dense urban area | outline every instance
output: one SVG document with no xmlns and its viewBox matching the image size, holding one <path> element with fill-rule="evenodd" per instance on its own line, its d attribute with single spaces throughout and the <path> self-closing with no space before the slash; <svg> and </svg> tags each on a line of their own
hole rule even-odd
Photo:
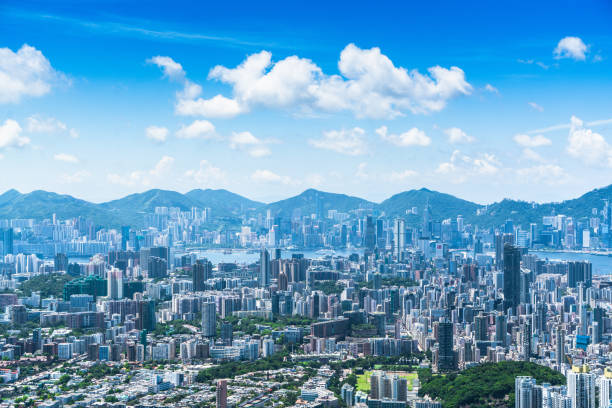
<svg viewBox="0 0 612 408">
<path fill-rule="evenodd" d="M 2 220 L 0 279 L 2 381 L 0 406 L 199 407 L 325 407 L 414 408 L 507 406 L 545 408 L 609 408 L 611 403 L 612 280 L 587 261 L 548 261 L 545 250 L 560 250 L 606 254 L 612 239 L 612 207 L 606 199 L 581 218 L 552 213 L 526 226 L 509 218 L 495 227 L 473 224 L 475 213 L 440 219 L 434 203 L 404 207 L 402 216 L 390 216 L 370 206 L 340 211 L 323 195 L 314 194 L 302 209 L 246 211 L 231 220 L 215 213 L 215 207 L 156 207 L 132 225 L 114 227 L 82 217 Z"/>
</svg>

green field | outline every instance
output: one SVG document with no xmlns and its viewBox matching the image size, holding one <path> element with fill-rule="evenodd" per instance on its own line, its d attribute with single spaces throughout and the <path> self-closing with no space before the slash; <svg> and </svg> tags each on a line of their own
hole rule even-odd
<svg viewBox="0 0 612 408">
<path fill-rule="evenodd" d="M 357 377 L 357 390 L 369 393 L 370 389 L 370 377 L 373 371 L 366 371 L 365 373 Z M 406 378 L 408 383 L 408 390 L 412 392 L 412 381 L 418 377 L 417 373 L 403 373 L 399 375 L 402 378 Z"/>
</svg>

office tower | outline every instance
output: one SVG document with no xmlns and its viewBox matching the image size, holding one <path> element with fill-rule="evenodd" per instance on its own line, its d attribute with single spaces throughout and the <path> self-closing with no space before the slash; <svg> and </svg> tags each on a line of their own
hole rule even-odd
<svg viewBox="0 0 612 408">
<path fill-rule="evenodd" d="M 515 408 L 537 408 L 534 403 L 534 389 L 536 385 L 536 381 L 532 377 L 526 376 L 519 376 L 515 378 Z"/>
<path fill-rule="evenodd" d="M 382 218 L 380 218 L 376 220 L 376 244 L 379 248 L 384 249 L 386 245 L 386 240 L 384 228 L 384 223 Z"/>
<path fill-rule="evenodd" d="M 107 276 L 107 294 L 108 298 L 114 300 L 118 300 L 123 298 L 123 272 L 119 269 L 113 268 L 108 271 Z"/>
<path fill-rule="evenodd" d="M 444 320 L 439 322 L 438 331 L 438 371 L 447 371 L 455 369 L 455 361 L 453 347 L 453 323 L 446 320 Z"/>
<path fill-rule="evenodd" d="M 227 346 L 231 346 L 233 341 L 233 326 L 231 323 L 223 322 L 221 326 L 221 337 L 223 341 L 223 343 Z"/>
<path fill-rule="evenodd" d="M 560 324 L 556 329 L 556 361 L 559 366 L 565 362 L 565 332 Z"/>
<path fill-rule="evenodd" d="M 502 346 L 506 346 L 507 328 L 507 319 L 506 315 L 500 313 L 495 316 L 495 340 L 498 344 Z"/>
<path fill-rule="evenodd" d="M 216 333 L 216 302 L 208 300 L 202 303 L 202 329 L 204 337 L 214 337 Z"/>
<path fill-rule="evenodd" d="M 374 222 L 372 216 L 366 216 L 364 243 L 365 248 L 371 251 L 373 251 L 376 246 L 376 232 Z"/>
<path fill-rule="evenodd" d="M 422 232 L 421 237 L 426 238 L 430 238 L 432 234 L 431 235 L 432 230 L 431 225 L 431 208 L 429 204 L 429 202 L 427 202 L 423 212 L 423 219 Z"/>
<path fill-rule="evenodd" d="M 148 331 L 153 331 L 156 327 L 156 322 L 155 301 L 152 299 L 147 299 L 145 300 L 140 300 L 137 305 L 138 311 L 137 328 L 141 330 L 145 333 Z"/>
<path fill-rule="evenodd" d="M 212 263 L 206 259 L 202 259 L 197 261 L 192 267 L 192 274 L 193 290 L 197 292 L 205 290 L 205 282 L 212 277 Z"/>
<path fill-rule="evenodd" d="M 59 272 L 62 271 L 67 272 L 68 270 L 69 263 L 68 258 L 65 254 L 61 253 L 57 253 L 54 258 L 54 268 L 55 272 Z"/>
<path fill-rule="evenodd" d="M 405 221 L 399 218 L 394 220 L 394 227 L 393 231 L 394 237 L 394 249 L 393 251 L 395 256 L 399 258 L 400 254 L 404 250 L 405 246 L 405 231 L 406 233 L 405 225 Z"/>
<path fill-rule="evenodd" d="M 510 308 L 515 309 L 520 303 L 520 249 L 512 245 L 506 244 L 504 246 L 503 264 L 504 270 L 504 311 Z"/>
<path fill-rule="evenodd" d="M 341 391 L 341 396 L 343 400 L 348 407 L 352 407 L 354 404 L 354 387 L 347 383 L 346 383 L 342 386 Z"/>
<path fill-rule="evenodd" d="M 567 278 L 568 286 L 571 288 L 576 288 L 579 282 L 583 282 L 585 287 L 587 288 L 591 287 L 592 283 L 592 264 L 587 261 L 572 261 L 568 263 Z"/>
<path fill-rule="evenodd" d="M 537 234 L 537 224 L 535 223 L 531 223 L 530 226 L 529 237 L 530 243 L 530 247 L 533 248 L 538 239 Z"/>
<path fill-rule="evenodd" d="M 474 324 L 475 322 L 474 329 L 474 339 L 477 341 L 488 341 L 488 316 L 481 314 L 477 315 L 474 320 Z"/>
<path fill-rule="evenodd" d="M 0 229 L 0 238 L 2 242 L 3 246 L 2 244 L 3 251 L 2 255 L 12 254 L 14 253 L 13 234 L 13 228 L 9 228 L 5 229 Z"/>
<path fill-rule="evenodd" d="M 595 375 L 587 372 L 584 367 L 573 367 L 571 372 L 567 373 L 567 394 L 572 400 L 572 408 L 595 408 Z"/>
<path fill-rule="evenodd" d="M 130 234 L 130 226 L 122 226 L 121 229 L 121 250 L 126 251 L 127 249 L 127 244 L 129 240 Z"/>
<path fill-rule="evenodd" d="M 149 256 L 148 261 L 147 276 L 152 279 L 159 279 L 167 277 L 168 265 L 166 259 L 155 256 Z"/>
<path fill-rule="evenodd" d="M 522 340 L 522 351 L 524 359 L 527 361 L 529 360 L 532 354 L 532 327 L 529 319 L 525 321 L 523 326 L 523 330 L 521 334 Z"/>
<path fill-rule="evenodd" d="M 265 288 L 269 287 L 271 275 L 270 270 L 271 269 L 270 264 L 270 257 L 269 253 L 266 249 L 262 249 L 260 256 L 260 270 L 259 279 L 258 283 L 260 288 Z"/>
<path fill-rule="evenodd" d="M 288 287 L 288 278 L 287 274 L 283 271 L 281 271 L 278 276 L 277 283 L 278 289 L 281 291 L 286 291 Z"/>
<path fill-rule="evenodd" d="M 227 408 L 227 380 L 223 379 L 219 379 L 221 380 L 217 380 L 216 395 L 216 407 L 219 408 Z"/>
</svg>

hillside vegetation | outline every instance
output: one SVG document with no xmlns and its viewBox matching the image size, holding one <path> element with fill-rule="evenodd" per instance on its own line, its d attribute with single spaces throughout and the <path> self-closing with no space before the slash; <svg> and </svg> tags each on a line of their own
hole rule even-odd
<svg viewBox="0 0 612 408">
<path fill-rule="evenodd" d="M 473 408 L 498 407 L 506 407 L 510 408 L 514 406 L 514 394 L 515 376 L 530 376 L 536 379 L 538 384 L 547 383 L 554 385 L 560 385 L 565 384 L 565 377 L 561 374 L 546 367 L 529 362 L 506 361 L 498 363 L 488 363 L 473 367 L 455 374 L 433 375 L 430 369 L 419 369 L 419 380 L 421 381 L 420 396 L 427 395 L 434 399 L 442 401 L 444 408 L 468 407 Z"/>
</svg>

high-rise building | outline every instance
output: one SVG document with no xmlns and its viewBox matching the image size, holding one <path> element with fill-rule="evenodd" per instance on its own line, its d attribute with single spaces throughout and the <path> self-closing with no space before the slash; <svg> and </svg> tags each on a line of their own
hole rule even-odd
<svg viewBox="0 0 612 408">
<path fill-rule="evenodd" d="M 259 279 L 258 283 L 260 288 L 267 288 L 270 284 L 271 274 L 270 257 L 269 253 L 266 249 L 262 249 L 260 256 L 260 270 Z"/>
<path fill-rule="evenodd" d="M 453 348 L 453 323 L 444 319 L 443 321 L 439 322 L 438 331 L 438 371 L 447 371 L 455 369 L 455 358 Z"/>
<path fill-rule="evenodd" d="M 376 247 L 376 232 L 374 223 L 372 215 L 366 217 L 365 229 L 364 244 L 365 248 L 371 251 Z"/>
<path fill-rule="evenodd" d="M 559 366 L 565 362 L 565 332 L 560 324 L 556 329 L 556 362 Z"/>
<path fill-rule="evenodd" d="M 520 303 L 520 257 L 521 257 L 519 248 L 505 243 L 504 248 L 503 263 L 504 271 L 504 289 L 503 287 L 505 310 L 509 308 L 515 309 Z"/>
<path fill-rule="evenodd" d="M 571 372 L 567 373 L 567 394 L 572 400 L 572 408 L 595 408 L 595 375 L 588 372 L 588 370 L 584 367 L 573 367 Z"/>
<path fill-rule="evenodd" d="M 12 254 L 14 253 L 13 236 L 13 228 L 8 228 L 4 229 L 0 229 L 0 241 L 1 239 L 3 245 L 2 246 L 3 251 L 2 255 Z"/>
<path fill-rule="evenodd" d="M 113 300 L 118 300 L 123 298 L 123 271 L 117 268 L 113 268 L 108 271 L 107 276 L 107 297 Z"/>
<path fill-rule="evenodd" d="M 405 221 L 399 218 L 394 220 L 394 226 L 393 231 L 394 237 L 393 248 L 394 255 L 399 258 L 400 254 L 404 250 L 405 246 L 405 233 L 406 235 Z"/>
<path fill-rule="evenodd" d="M 206 259 L 202 259 L 197 261 L 192 267 L 192 276 L 193 290 L 197 292 L 205 290 L 205 282 L 212 277 L 212 263 Z"/>
<path fill-rule="evenodd" d="M 532 377 L 526 376 L 519 376 L 515 378 L 515 408 L 538 408 L 534 403 L 534 389 L 536 385 L 536 381 Z"/>
<path fill-rule="evenodd" d="M 216 303 L 210 300 L 202 302 L 202 329 L 204 337 L 214 337 L 216 333 Z"/>
<path fill-rule="evenodd" d="M 591 287 L 592 283 L 592 264 L 587 261 L 572 261 L 568 263 L 567 280 L 569 288 L 576 288 L 579 282 L 583 282 L 585 287 L 587 288 Z"/>
<path fill-rule="evenodd" d="M 227 380 L 223 379 L 219 379 L 218 381 L 217 379 L 216 396 L 216 408 L 227 408 Z"/>
</svg>

